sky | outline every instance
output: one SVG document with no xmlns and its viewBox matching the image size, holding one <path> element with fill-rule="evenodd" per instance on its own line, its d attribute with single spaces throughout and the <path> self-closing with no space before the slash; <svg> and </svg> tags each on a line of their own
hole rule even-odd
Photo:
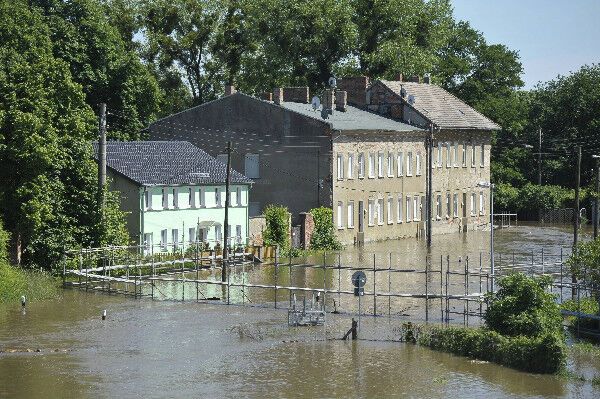
<svg viewBox="0 0 600 399">
<path fill-rule="evenodd" d="M 551 80 L 560 75 L 566 75 L 577 70 L 584 64 L 600 63 L 600 0 L 452 0 L 456 19 L 468 21 L 472 27 L 482 32 L 488 44 L 503 44 L 519 52 L 524 71 L 522 78 L 526 89 L 533 88 L 538 82 Z"/>
</svg>

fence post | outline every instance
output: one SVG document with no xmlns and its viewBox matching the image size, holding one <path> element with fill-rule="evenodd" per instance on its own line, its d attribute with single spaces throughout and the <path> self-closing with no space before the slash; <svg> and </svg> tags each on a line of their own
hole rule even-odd
<svg viewBox="0 0 600 399">
<path fill-rule="evenodd" d="M 447 325 L 449 322 L 449 305 L 448 290 L 449 286 L 450 266 L 450 257 L 451 256 L 447 255 L 447 264 L 446 275 L 445 288 L 445 292 L 446 306 L 445 304 L 446 310 L 446 315 L 445 320 Z"/>
<path fill-rule="evenodd" d="M 466 299 L 466 324 L 468 328 L 469 322 L 469 314 L 470 310 L 469 303 L 469 258 L 467 255 L 465 262 L 465 275 L 466 273 L 465 281 L 466 283 L 465 288 L 465 292 L 467 296 Z"/>
<path fill-rule="evenodd" d="M 429 304 L 428 281 L 429 271 L 429 255 L 426 255 L 425 264 L 425 316 L 426 322 L 428 322 L 429 316 L 429 310 L 428 312 Z"/>
<path fill-rule="evenodd" d="M 338 251 L 338 304 L 341 308 L 341 255 Z"/>
<path fill-rule="evenodd" d="M 390 251 L 389 258 L 388 277 L 388 317 L 391 317 L 391 278 L 392 258 L 392 254 Z"/>
<path fill-rule="evenodd" d="M 561 304 L 563 301 L 563 249 L 561 246 L 560 251 L 560 296 Z"/>
</svg>

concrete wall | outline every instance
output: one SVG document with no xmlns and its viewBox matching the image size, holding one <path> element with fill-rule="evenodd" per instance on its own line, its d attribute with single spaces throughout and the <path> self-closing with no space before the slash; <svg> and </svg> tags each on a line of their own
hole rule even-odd
<svg viewBox="0 0 600 399">
<path fill-rule="evenodd" d="M 259 168 L 260 178 L 255 178 L 250 200 L 251 209 L 255 210 L 251 216 L 259 215 L 265 206 L 272 203 L 286 205 L 291 213 L 296 216 L 301 212 L 307 211 L 321 204 L 331 205 L 330 175 L 331 167 L 330 155 L 331 147 L 329 124 L 302 115 L 265 101 L 255 99 L 237 92 L 236 94 L 193 108 L 158 121 L 149 127 L 151 140 L 187 140 L 214 156 L 224 154 L 227 141 L 231 139 L 234 149 L 232 160 L 232 168 L 245 174 L 245 154 L 259 154 Z M 322 187 L 319 191 L 318 180 L 322 180 Z"/>
</svg>

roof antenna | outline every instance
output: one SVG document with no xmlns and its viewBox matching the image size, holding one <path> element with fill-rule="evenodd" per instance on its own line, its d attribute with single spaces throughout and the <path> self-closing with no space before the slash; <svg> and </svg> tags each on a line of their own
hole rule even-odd
<svg viewBox="0 0 600 399">
<path fill-rule="evenodd" d="M 335 76 L 333 75 L 329 78 L 328 82 L 329 86 L 333 89 L 337 88 L 336 87 L 337 81 Z"/>
<path fill-rule="evenodd" d="M 321 105 L 319 97 L 315 95 L 312 99 L 311 102 L 311 106 L 312 104 L 313 111 L 316 111 L 320 106 Z"/>
</svg>

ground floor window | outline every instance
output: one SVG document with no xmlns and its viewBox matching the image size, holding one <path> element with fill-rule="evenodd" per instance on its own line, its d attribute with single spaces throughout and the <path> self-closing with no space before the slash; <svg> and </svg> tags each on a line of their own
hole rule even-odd
<svg viewBox="0 0 600 399">
<path fill-rule="evenodd" d="M 384 214 L 383 216 L 384 210 L 384 201 L 382 198 L 378 200 L 377 206 L 378 224 L 381 225 L 383 224 L 383 220 Z"/>
<path fill-rule="evenodd" d="M 188 239 L 189 243 L 195 243 L 196 239 L 196 228 L 193 227 L 188 229 Z"/>
<path fill-rule="evenodd" d="M 388 203 L 387 205 L 388 209 L 387 216 L 387 220 L 388 224 L 393 224 L 393 210 L 392 212 L 393 206 L 393 199 L 390 195 L 390 197 L 388 197 Z"/>
<path fill-rule="evenodd" d="M 369 226 L 373 226 L 374 224 L 374 202 L 373 200 L 369 200 L 368 205 L 368 218 L 369 216 L 368 222 Z"/>
<path fill-rule="evenodd" d="M 455 193 L 453 195 L 453 217 L 458 217 L 458 195 L 459 194 Z"/>
<path fill-rule="evenodd" d="M 240 225 L 236 225 L 236 242 L 237 244 L 241 244 L 242 242 L 242 226 Z"/>
<path fill-rule="evenodd" d="M 441 194 L 438 194 L 436 200 L 436 219 L 441 219 L 442 209 L 442 203 Z"/>
<path fill-rule="evenodd" d="M 479 203 L 480 213 L 482 216 L 485 212 L 484 205 L 484 193 L 482 192 L 480 192 L 480 198 Z"/>
<path fill-rule="evenodd" d="M 420 198 L 419 196 L 415 196 L 413 199 L 413 220 L 417 221 L 420 220 L 420 205 L 419 207 Z"/>
<path fill-rule="evenodd" d="M 172 232 L 172 236 L 173 250 L 177 250 L 179 247 L 179 233 L 178 229 L 173 229 Z"/>
<path fill-rule="evenodd" d="M 412 220 L 411 215 L 411 197 L 407 195 L 406 198 L 406 211 L 405 209 L 406 215 L 406 221 L 409 222 Z"/>
<path fill-rule="evenodd" d="M 337 209 L 337 225 L 338 229 L 342 229 L 343 227 L 343 202 L 338 202 Z"/>
<path fill-rule="evenodd" d="M 476 214 L 476 195 L 475 193 L 471 193 L 470 200 L 470 212 L 471 216 L 477 215 Z"/>
<path fill-rule="evenodd" d="M 161 229 L 161 240 L 160 244 L 162 252 L 163 251 L 167 251 L 168 249 L 168 233 L 167 229 L 163 229 L 162 231 Z"/>
<path fill-rule="evenodd" d="M 354 203 L 353 201 L 349 201 L 347 205 L 347 227 L 349 228 L 353 228 L 354 226 Z"/>
<path fill-rule="evenodd" d="M 221 225 L 215 225 L 215 240 L 219 242 L 222 240 L 222 229 Z"/>
<path fill-rule="evenodd" d="M 402 223 L 403 219 L 402 218 L 402 207 L 403 209 L 402 202 L 402 197 L 401 193 L 398 197 L 397 206 L 397 221 L 398 223 Z"/>
</svg>

